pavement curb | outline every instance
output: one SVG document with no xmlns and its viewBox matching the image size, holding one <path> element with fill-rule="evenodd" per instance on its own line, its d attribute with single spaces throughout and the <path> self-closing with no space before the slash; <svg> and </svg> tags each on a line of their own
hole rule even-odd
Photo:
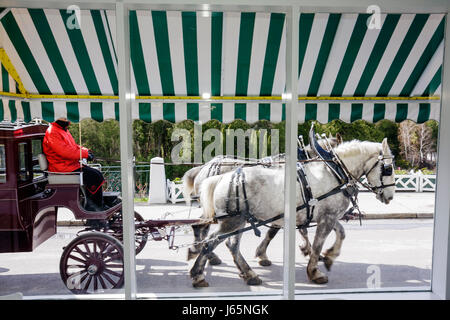
<svg viewBox="0 0 450 320">
<path fill-rule="evenodd" d="M 433 213 L 392 213 L 386 214 L 382 213 L 378 213 L 376 214 L 363 214 L 363 219 L 369 220 L 378 219 L 428 219 L 433 218 Z"/>
</svg>

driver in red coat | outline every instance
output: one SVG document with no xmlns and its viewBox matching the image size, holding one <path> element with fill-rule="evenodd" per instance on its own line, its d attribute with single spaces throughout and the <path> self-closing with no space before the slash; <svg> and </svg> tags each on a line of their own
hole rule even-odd
<svg viewBox="0 0 450 320">
<path fill-rule="evenodd" d="M 94 155 L 89 149 L 77 145 L 74 139 L 68 130 L 70 123 L 66 118 L 59 118 L 53 122 L 47 130 L 43 142 L 43 150 L 46 156 L 48 163 L 48 170 L 51 172 L 79 172 L 81 169 L 83 173 L 83 182 L 86 187 L 88 199 L 93 200 L 88 202 L 91 210 L 103 211 L 103 197 L 102 186 L 105 181 L 101 172 L 88 166 L 81 167 L 80 162 L 80 157 L 89 161 L 94 160 Z"/>
</svg>

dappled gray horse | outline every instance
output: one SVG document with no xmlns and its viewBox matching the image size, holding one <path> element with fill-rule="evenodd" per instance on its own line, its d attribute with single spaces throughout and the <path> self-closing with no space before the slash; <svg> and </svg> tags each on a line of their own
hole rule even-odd
<svg viewBox="0 0 450 320">
<path fill-rule="evenodd" d="M 223 174 L 234 170 L 238 167 L 250 163 L 242 159 L 238 159 L 228 156 L 217 156 L 202 166 L 193 168 L 187 171 L 182 178 L 183 182 L 183 193 L 186 203 L 190 204 L 192 194 L 199 196 L 201 183 L 208 177 Z M 268 258 L 266 253 L 268 245 L 278 232 L 280 228 L 275 226 L 271 226 L 265 237 L 256 250 L 256 257 L 260 259 L 259 263 L 263 266 L 268 266 L 272 263 Z M 285 165 L 279 163 L 285 161 L 285 154 L 280 154 L 261 159 L 258 163 L 266 164 L 269 168 Z M 210 227 L 209 223 L 204 225 L 197 225 L 193 226 L 195 242 L 198 243 L 207 237 Z M 330 135 L 327 139 L 318 139 L 319 145 L 325 149 L 328 144 L 333 148 L 342 142 L 342 138 L 338 133 L 335 138 Z M 301 248 L 304 255 L 308 254 L 310 246 L 307 236 L 307 232 L 305 228 L 299 231 L 305 242 Z M 201 246 L 195 243 L 188 251 L 187 260 L 195 258 L 198 254 Z M 207 255 L 210 264 L 217 265 L 221 263 L 220 258 L 212 252 Z M 309 144 L 304 149 L 310 159 L 317 156 Z M 257 159 L 250 162 L 257 163 Z"/>
<path fill-rule="evenodd" d="M 203 219 L 212 220 L 216 218 L 219 224 L 218 230 L 208 237 L 209 241 L 203 244 L 200 252 L 190 272 L 194 287 L 203 287 L 208 286 L 203 273 L 207 259 L 207 255 L 215 249 L 217 245 L 226 239 L 226 244 L 230 251 L 243 279 L 250 285 L 257 285 L 262 282 L 244 259 L 239 249 L 242 232 L 229 237 L 220 236 L 241 229 L 246 225 L 248 217 L 238 212 L 237 205 L 244 209 L 247 200 L 249 211 L 254 218 L 261 221 L 276 217 L 284 212 L 284 168 L 269 169 L 262 167 L 243 167 L 241 172 L 245 175 L 246 199 L 240 196 L 238 202 L 226 200 L 237 198 L 233 188 L 230 189 L 230 182 L 234 177 L 232 172 L 207 178 L 201 185 L 200 200 L 203 210 Z M 362 176 L 366 176 L 368 182 L 367 186 L 375 193 L 378 200 L 387 204 L 393 199 L 395 189 L 393 169 L 393 158 L 386 139 L 381 143 L 353 141 L 343 143 L 335 148 L 335 153 L 346 167 L 347 173 L 351 179 L 349 184 L 354 185 Z M 307 268 L 307 274 L 310 280 L 319 284 L 328 282 L 327 276 L 320 271 L 318 266 L 319 257 L 325 240 L 332 229 L 337 229 L 335 244 L 324 253 L 328 270 L 339 255 L 345 233 L 338 221 L 345 213 L 350 203 L 350 198 L 343 192 L 336 192 L 317 202 L 312 220 L 317 226 Z M 308 178 L 313 197 L 317 198 L 339 188 L 340 184 L 324 162 L 309 162 L 304 165 L 305 174 Z M 298 209 L 296 217 L 297 225 L 303 225 L 306 220 L 306 209 Z M 296 183 L 297 209 L 303 204 L 300 184 Z M 284 226 L 284 220 L 280 218 L 272 224 L 278 228 Z M 234 211 L 234 215 L 228 214 Z"/>
</svg>

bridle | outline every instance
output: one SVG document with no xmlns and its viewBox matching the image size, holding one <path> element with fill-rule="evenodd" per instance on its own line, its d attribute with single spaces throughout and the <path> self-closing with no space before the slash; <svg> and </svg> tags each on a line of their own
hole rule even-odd
<svg viewBox="0 0 450 320">
<path fill-rule="evenodd" d="M 384 155 L 380 152 L 377 162 L 366 172 L 363 174 L 367 177 L 381 162 L 381 169 L 380 178 L 381 186 L 373 186 L 368 182 L 366 183 L 360 182 L 363 186 L 375 193 L 380 194 L 382 193 L 384 188 L 395 186 L 395 182 L 391 184 L 384 184 L 383 177 L 392 176 L 394 173 L 394 155 Z M 392 159 L 392 164 L 387 164 L 384 160 Z"/>
<path fill-rule="evenodd" d="M 364 172 L 361 176 L 367 176 L 381 163 L 380 184 L 379 186 L 374 186 L 368 182 L 359 181 L 361 177 L 359 178 L 354 177 L 342 161 L 337 154 L 334 154 L 335 158 L 339 164 L 344 170 L 346 174 L 350 181 L 349 183 L 354 185 L 358 183 L 370 191 L 376 194 L 381 195 L 384 189 L 390 187 L 395 186 L 395 182 L 391 184 L 384 184 L 383 177 L 388 176 L 392 176 L 394 173 L 394 155 L 384 155 L 380 152 L 377 160 L 373 166 L 366 172 Z M 392 163 L 388 164 L 383 160 L 392 159 Z"/>
</svg>

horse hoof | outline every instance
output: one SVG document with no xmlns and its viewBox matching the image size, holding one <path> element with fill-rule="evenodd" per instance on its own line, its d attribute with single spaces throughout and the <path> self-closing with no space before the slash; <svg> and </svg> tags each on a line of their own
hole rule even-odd
<svg viewBox="0 0 450 320">
<path fill-rule="evenodd" d="M 201 280 L 195 283 L 193 283 L 193 287 L 196 288 L 198 288 L 209 287 L 209 283 L 205 280 L 203 280 L 205 279 Z"/>
<path fill-rule="evenodd" d="M 312 280 L 313 282 L 317 284 L 324 284 L 328 283 L 328 277 L 324 275 L 322 276 L 317 277 L 319 278 L 313 279 Z"/>
<path fill-rule="evenodd" d="M 333 260 L 326 256 L 324 258 L 323 256 L 323 261 L 325 266 L 328 272 L 329 270 L 330 272 L 331 267 L 333 263 Z"/>
<path fill-rule="evenodd" d="M 260 285 L 262 284 L 262 280 L 258 277 L 257 276 L 252 278 L 251 278 L 246 281 L 247 285 Z"/>
<path fill-rule="evenodd" d="M 216 256 L 217 257 L 214 257 L 209 260 L 209 264 L 212 265 L 220 265 L 222 262 L 220 258 Z"/>
<path fill-rule="evenodd" d="M 272 264 L 270 260 L 260 260 L 259 263 L 259 265 L 266 267 L 271 265 Z"/>
</svg>

